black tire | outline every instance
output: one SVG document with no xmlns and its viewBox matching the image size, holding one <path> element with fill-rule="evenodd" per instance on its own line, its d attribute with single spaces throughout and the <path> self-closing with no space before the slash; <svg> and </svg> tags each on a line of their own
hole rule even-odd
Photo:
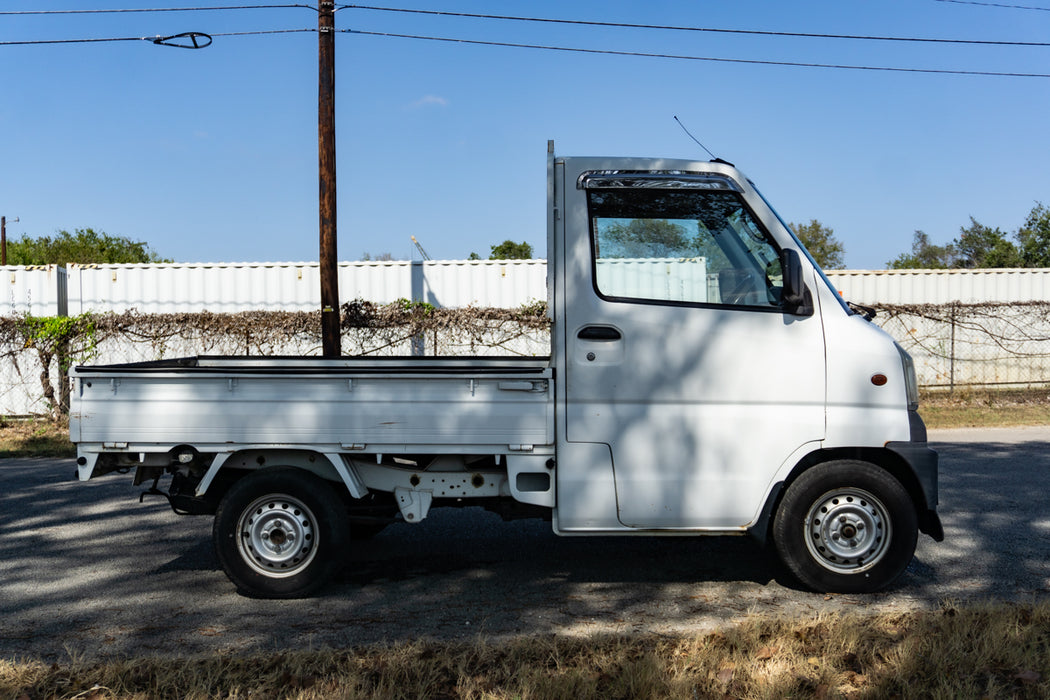
<svg viewBox="0 0 1050 700">
<path fill-rule="evenodd" d="M 213 540 L 217 556 L 227 575 L 242 595 L 262 598 L 295 598 L 308 596 L 329 581 L 346 550 L 349 539 L 345 507 L 330 483 L 306 471 L 290 468 L 271 468 L 245 476 L 234 484 L 220 502 L 213 525 Z"/>
<path fill-rule="evenodd" d="M 915 508 L 907 492 L 895 478 L 883 469 L 867 462 L 842 460 L 818 465 L 806 471 L 790 484 L 775 514 L 773 525 L 773 539 L 778 554 L 783 563 L 802 584 L 814 591 L 844 593 L 872 592 L 882 589 L 900 576 L 914 556 L 918 529 Z"/>
</svg>

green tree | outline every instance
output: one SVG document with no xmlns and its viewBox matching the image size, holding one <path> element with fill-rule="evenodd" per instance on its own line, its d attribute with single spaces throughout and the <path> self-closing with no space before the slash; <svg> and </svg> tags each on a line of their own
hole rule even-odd
<svg viewBox="0 0 1050 700">
<path fill-rule="evenodd" d="M 162 259 L 144 242 L 134 241 L 129 238 L 112 236 L 91 228 L 75 229 L 72 234 L 64 230 L 60 231 L 53 237 L 47 236 L 36 238 L 25 236 L 7 243 L 7 263 L 14 265 L 63 265 L 71 263 L 146 263 L 173 262 L 168 259 Z"/>
<path fill-rule="evenodd" d="M 791 227 L 818 264 L 825 269 L 842 269 L 845 265 L 843 244 L 835 237 L 833 229 L 826 227 L 815 219 L 811 219 L 810 223 L 805 225 L 791 223 Z"/>
<path fill-rule="evenodd" d="M 1016 235 L 1019 243 L 1022 265 L 1026 267 L 1050 267 L 1050 209 L 1038 202 L 1028 215 L 1024 224 L 1018 231 Z"/>
<path fill-rule="evenodd" d="M 989 228 L 970 216 L 970 226 L 960 228 L 960 235 L 944 247 L 932 244 L 924 232 L 916 230 L 911 254 L 903 254 L 886 264 L 890 269 L 904 269 L 927 268 L 932 269 L 961 268 L 966 269 L 1024 267 L 1050 267 L 1050 209 L 1041 203 L 1036 203 L 1026 218 L 1025 222 L 1013 235 L 1016 243 L 1010 240 L 1008 235 L 998 228 Z"/>
<path fill-rule="evenodd" d="M 908 254 L 902 254 L 886 264 L 889 269 L 945 269 L 954 267 L 957 256 L 954 244 L 950 243 L 944 246 L 935 245 L 931 243 L 927 234 L 922 231 L 915 231 L 912 247 L 912 252 Z"/>
<path fill-rule="evenodd" d="M 531 245 L 526 242 L 516 243 L 508 239 L 497 245 L 490 246 L 491 252 L 489 259 L 494 260 L 531 259 L 533 251 Z"/>
<path fill-rule="evenodd" d="M 688 232 L 683 226 L 664 219 L 633 219 L 626 223 L 619 221 L 603 226 L 598 234 L 601 258 L 671 258 L 692 257 L 696 255 L 695 243 L 689 239 Z"/>
<path fill-rule="evenodd" d="M 1023 266 L 1021 251 L 1008 239 L 1006 234 L 997 228 L 993 229 L 980 223 L 971 216 L 971 226 L 960 229 L 960 236 L 954 241 L 955 257 L 950 267 L 974 269 L 981 268 L 1002 268 Z"/>
</svg>

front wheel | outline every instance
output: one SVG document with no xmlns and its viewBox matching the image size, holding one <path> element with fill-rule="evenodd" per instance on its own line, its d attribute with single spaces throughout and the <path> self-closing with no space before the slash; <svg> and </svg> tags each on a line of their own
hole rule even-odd
<svg viewBox="0 0 1050 700">
<path fill-rule="evenodd" d="M 266 598 L 294 598 L 309 595 L 327 582 L 346 547 L 348 537 L 347 518 L 345 508 L 330 483 L 301 469 L 279 468 L 252 473 L 235 483 L 221 501 L 214 520 L 213 539 L 217 555 L 227 575 L 243 595 Z"/>
<path fill-rule="evenodd" d="M 907 492 L 897 480 L 883 469 L 866 462 L 843 460 L 819 465 L 808 470 L 789 486 L 774 518 L 773 529 L 774 544 L 781 559 L 790 571 L 805 585 L 814 590 L 832 592 L 873 592 L 890 584 L 904 571 L 914 555 L 918 532 L 916 512 Z"/>
</svg>

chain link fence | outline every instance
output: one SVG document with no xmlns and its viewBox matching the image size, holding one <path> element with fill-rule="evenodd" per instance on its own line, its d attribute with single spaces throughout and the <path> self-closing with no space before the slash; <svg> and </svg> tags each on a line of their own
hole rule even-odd
<svg viewBox="0 0 1050 700">
<path fill-rule="evenodd" d="M 879 305 L 876 321 L 909 352 L 915 361 L 920 386 L 934 389 L 1032 387 L 1050 385 L 1050 301 L 1013 302 Z"/>
</svg>

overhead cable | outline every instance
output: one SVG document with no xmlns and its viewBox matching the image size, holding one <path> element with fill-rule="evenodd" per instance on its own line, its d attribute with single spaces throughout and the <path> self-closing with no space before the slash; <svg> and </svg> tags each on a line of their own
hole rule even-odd
<svg viewBox="0 0 1050 700">
<path fill-rule="evenodd" d="M 780 37 L 875 41 L 888 42 L 908 42 L 967 45 L 1017 46 L 1050 46 L 1049 42 L 1037 42 L 982 40 L 862 35 L 792 32 L 661 25 L 532 17 L 470 13 L 357 5 L 343 5 L 338 9 L 357 9 L 375 11 L 484 19 L 603 27 L 697 32 Z"/>
<path fill-rule="evenodd" d="M 992 7 L 1011 9 L 1017 9 L 1039 11 L 1045 11 L 1050 12 L 1050 8 L 1043 7 L 987 2 L 982 2 L 974 0 L 936 0 L 940 2 L 948 2 L 957 4 L 961 4 Z"/>
<path fill-rule="evenodd" d="M 157 37 L 112 37 L 110 38 L 91 38 L 69 39 L 39 40 L 0 41 L 0 45 L 35 45 L 58 44 L 92 43 L 107 42 L 136 41 L 152 41 Z"/>
<path fill-rule="evenodd" d="M 227 37 L 240 36 L 261 35 L 317 32 L 317 28 L 302 28 L 300 29 L 262 30 L 258 31 L 224 32 L 208 33 L 213 37 Z"/>
<path fill-rule="evenodd" d="M 100 14 L 123 13 L 185 12 L 228 10 L 304 8 L 316 10 L 317 8 L 308 4 L 290 4 L 243 5 L 198 7 L 152 8 L 108 9 L 49 10 L 7 11 L 0 11 L 0 16 L 31 15 Z"/>
<path fill-rule="evenodd" d="M 27 45 L 70 44 L 133 41 L 146 41 L 158 44 L 158 39 L 164 39 L 159 35 L 154 36 L 130 37 L 96 38 L 40 40 L 6 41 L 0 41 L 0 46 Z M 213 37 L 239 36 L 316 32 L 316 28 L 268 30 L 216 33 L 191 32 L 186 34 L 196 34 Z"/>
<path fill-rule="evenodd" d="M 376 32 L 348 29 L 335 30 L 343 33 L 384 37 L 431 41 L 552 51 L 669 59 L 744 64 L 833 69 L 930 74 L 1000 77 L 1050 78 L 1050 74 L 1009 72 L 935 69 L 797 62 L 750 59 L 741 59 L 641 52 L 635 52 L 598 49 L 476 40 L 418 35 Z"/>
</svg>

